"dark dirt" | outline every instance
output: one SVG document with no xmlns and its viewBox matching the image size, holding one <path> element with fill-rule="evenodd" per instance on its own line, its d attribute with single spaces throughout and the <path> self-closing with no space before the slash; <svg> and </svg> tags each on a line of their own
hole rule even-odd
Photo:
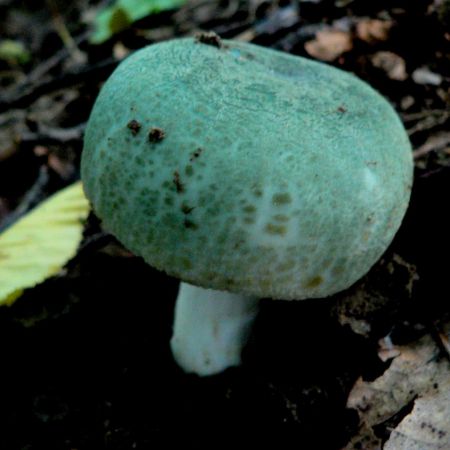
<svg viewBox="0 0 450 450">
<path fill-rule="evenodd" d="M 450 189 L 450 7 L 448 1 L 429 0 L 407 1 L 324 0 L 295 2 L 281 1 L 191 1 L 179 10 L 147 17 L 100 46 L 89 45 L 85 19 L 97 2 L 78 0 L 73 2 L 0 0 L 0 38 L 21 41 L 30 52 L 30 59 L 25 65 L 0 59 L 0 231 L 53 192 L 78 179 L 83 130 L 98 90 L 124 53 L 164 39 L 211 30 L 226 38 L 238 38 L 320 60 L 321 50 L 309 56 L 304 44 L 315 39 L 319 30 L 341 30 L 352 47 L 336 55 L 329 63 L 357 74 L 385 95 L 399 112 L 413 144 L 416 166 L 411 205 L 396 240 L 370 274 L 347 292 L 321 301 L 287 302 L 264 302 L 253 335 L 245 350 L 243 366 L 206 379 L 182 373 L 172 360 L 169 344 L 177 281 L 156 271 L 125 250 L 90 217 L 80 250 L 65 272 L 26 292 L 13 306 L 0 308 L 0 340 L 2 347 L 0 378 L 0 449 L 11 450 L 137 449 L 181 447 L 187 449 L 211 449 L 266 446 L 281 449 L 296 448 L 341 449 L 358 430 L 358 414 L 345 407 L 348 395 L 357 377 L 373 381 L 390 365 L 378 359 L 378 340 L 387 335 L 399 346 L 435 331 L 450 318 L 450 219 L 447 213 Z M 390 22 L 388 34 L 372 29 L 370 39 L 358 25 L 369 18 Z M 410 409 L 411 405 L 374 431 L 385 440 L 391 431 Z M 183 190 L 177 171 L 172 179 L 178 192 Z M 201 148 L 191 158 L 200 156 Z"/>
<path fill-rule="evenodd" d="M 200 32 L 195 35 L 196 41 L 200 43 L 201 43 L 215 47 L 220 48 L 222 47 L 222 42 L 220 38 L 216 33 L 212 32 Z"/>
<path fill-rule="evenodd" d="M 133 119 L 127 125 L 128 128 L 130 129 L 133 136 L 136 136 L 139 132 L 141 128 L 141 124 L 137 121 Z"/>
<path fill-rule="evenodd" d="M 152 127 L 148 135 L 149 141 L 154 143 L 159 142 L 165 138 L 165 134 L 164 130 L 158 127 Z"/>
</svg>

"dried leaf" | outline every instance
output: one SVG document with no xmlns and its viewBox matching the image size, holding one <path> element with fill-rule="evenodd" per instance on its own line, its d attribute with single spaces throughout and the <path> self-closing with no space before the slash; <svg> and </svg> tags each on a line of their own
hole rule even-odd
<svg viewBox="0 0 450 450">
<path fill-rule="evenodd" d="M 331 28 L 318 31 L 314 39 L 305 43 L 305 50 L 313 57 L 325 61 L 332 61 L 336 59 L 344 53 L 352 49 L 353 45 L 350 33 L 344 31 L 332 29 Z"/>
<path fill-rule="evenodd" d="M 384 449 L 389 450 L 441 450 L 450 448 L 450 363 L 448 358 L 442 357 L 440 348 L 429 335 L 407 346 L 394 347 L 399 352 L 383 375 L 372 382 L 366 382 L 361 379 L 357 381 L 348 398 L 347 406 L 358 410 L 360 421 L 360 429 L 358 433 L 344 449 L 351 450 L 358 448 L 377 450 L 381 449 L 381 445 L 378 446 L 374 428 L 392 418 L 414 402 L 413 410 L 394 429 Z"/>
<path fill-rule="evenodd" d="M 440 74 L 432 72 L 432 71 L 425 67 L 422 67 L 417 69 L 412 73 L 412 77 L 415 83 L 420 84 L 426 84 L 435 86 L 439 86 L 442 82 L 442 77 Z"/>
<path fill-rule="evenodd" d="M 406 72 L 406 65 L 405 60 L 398 55 L 392 52 L 386 51 L 380 51 L 371 56 L 371 61 L 373 66 L 384 71 L 390 79 L 398 81 L 402 81 L 406 80 L 408 76 Z"/>
<path fill-rule="evenodd" d="M 379 343 L 378 357 L 384 362 L 399 356 L 401 352 L 399 348 L 393 345 L 391 337 L 389 335 L 378 341 L 378 345 Z"/>
<path fill-rule="evenodd" d="M 22 294 L 25 289 L 32 287 L 57 273 L 75 254 L 82 236 L 83 225 L 82 221 L 86 219 L 89 211 L 89 204 L 83 193 L 82 184 L 78 182 L 59 192 L 48 199 L 10 227 L 0 235 L 0 304 L 10 304 Z"/>
<path fill-rule="evenodd" d="M 445 374 L 450 377 L 450 368 L 447 360 L 439 361 L 438 356 L 440 351 L 430 336 L 426 336 L 416 343 L 407 346 L 395 347 L 401 354 L 393 359 L 392 363 L 385 373 L 373 382 L 365 382 L 360 378 L 353 387 L 347 402 L 347 406 L 358 410 L 360 417 L 364 418 L 365 422 L 372 426 L 382 423 L 397 413 L 422 393 L 432 388 L 433 384 Z"/>
<path fill-rule="evenodd" d="M 414 407 L 411 413 L 402 420 L 395 430 L 393 430 L 389 439 L 384 446 L 384 450 L 448 450 L 450 447 L 450 375 L 442 382 L 436 384 L 437 388 L 415 401 Z"/>
<path fill-rule="evenodd" d="M 381 20 L 375 19 L 361 19 L 356 25 L 356 34 L 359 39 L 368 43 L 373 44 L 379 42 L 388 40 L 389 32 L 394 24 L 390 21 Z"/>
</svg>

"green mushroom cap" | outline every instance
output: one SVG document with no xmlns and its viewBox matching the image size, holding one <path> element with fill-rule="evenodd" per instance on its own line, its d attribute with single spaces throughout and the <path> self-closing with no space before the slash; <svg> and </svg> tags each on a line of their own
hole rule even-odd
<svg viewBox="0 0 450 450">
<path fill-rule="evenodd" d="M 183 280 L 199 286 L 263 297 L 298 299 L 328 296 L 348 287 L 366 273 L 386 249 L 400 225 L 409 201 L 412 179 L 412 160 L 410 143 L 398 117 L 387 101 L 366 84 L 349 74 L 324 64 L 246 43 L 223 40 L 210 45 L 191 39 L 178 39 L 142 48 L 121 63 L 103 87 L 89 119 L 82 159 L 82 176 L 86 193 L 107 228 L 127 247 L 151 265 Z"/>
</svg>

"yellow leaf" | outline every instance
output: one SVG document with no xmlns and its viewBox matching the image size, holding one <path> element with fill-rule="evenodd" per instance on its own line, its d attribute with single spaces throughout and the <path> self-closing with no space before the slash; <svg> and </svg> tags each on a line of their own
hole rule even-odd
<svg viewBox="0 0 450 450">
<path fill-rule="evenodd" d="M 19 220 L 0 235 L 0 304 L 11 304 L 22 294 L 25 289 L 32 287 L 59 272 L 64 265 L 75 255 L 82 237 L 83 227 L 83 221 L 87 218 L 89 211 L 89 204 L 84 195 L 81 182 L 77 182 L 52 196 Z"/>
</svg>

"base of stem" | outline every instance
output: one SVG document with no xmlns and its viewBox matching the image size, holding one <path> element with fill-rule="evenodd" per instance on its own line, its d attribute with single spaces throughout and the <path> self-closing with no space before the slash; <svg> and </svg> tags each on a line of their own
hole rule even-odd
<svg viewBox="0 0 450 450">
<path fill-rule="evenodd" d="M 182 282 L 179 291 L 175 309 L 174 326 L 173 336 L 170 343 L 174 358 L 183 370 L 189 373 L 193 372 L 201 376 L 212 375 L 221 372 L 229 367 L 240 365 L 242 350 L 247 341 L 252 326 L 259 309 L 259 299 L 215 290 L 201 288 Z"/>
</svg>

